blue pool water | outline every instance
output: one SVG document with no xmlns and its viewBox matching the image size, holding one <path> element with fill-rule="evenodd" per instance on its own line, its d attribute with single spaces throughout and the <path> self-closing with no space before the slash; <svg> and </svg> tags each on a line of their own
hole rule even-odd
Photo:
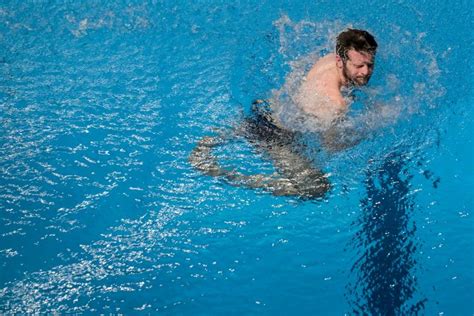
<svg viewBox="0 0 474 316">
<path fill-rule="evenodd" d="M 83 2 L 7 1 L 0 3 L 0 147 L 0 312 L 166 314 L 289 314 L 336 315 L 349 314 L 400 315 L 421 314 L 470 315 L 474 313 L 473 184 L 473 130 L 472 7 L 469 0 L 450 6 L 441 1 L 308 1 L 244 1 L 237 3 L 221 1 Z M 265 98 L 291 80 L 290 74 L 307 66 L 308 57 L 330 51 L 335 34 L 348 26 L 370 29 L 379 42 L 376 69 L 368 91 L 362 91 L 360 99 L 387 104 L 396 115 L 377 116 L 361 102 L 354 104 L 353 120 L 369 130 L 365 142 L 336 154 L 311 149 L 334 187 L 323 200 L 303 200 L 296 197 L 276 197 L 267 192 L 231 186 L 219 179 L 201 175 L 188 163 L 188 155 L 202 137 L 231 128 L 243 118 L 254 98 Z M 245 142 L 238 141 L 218 150 L 223 159 L 247 172 L 271 172 L 271 165 Z"/>
</svg>

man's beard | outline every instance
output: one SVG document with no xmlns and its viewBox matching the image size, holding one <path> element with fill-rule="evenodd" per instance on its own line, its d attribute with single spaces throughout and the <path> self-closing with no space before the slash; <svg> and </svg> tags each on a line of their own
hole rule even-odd
<svg viewBox="0 0 474 316">
<path fill-rule="evenodd" d="M 358 77 L 351 77 L 348 73 L 345 61 L 343 64 L 343 74 L 349 85 L 358 86 L 363 86 L 367 84 L 370 78 L 370 76 Z"/>
</svg>

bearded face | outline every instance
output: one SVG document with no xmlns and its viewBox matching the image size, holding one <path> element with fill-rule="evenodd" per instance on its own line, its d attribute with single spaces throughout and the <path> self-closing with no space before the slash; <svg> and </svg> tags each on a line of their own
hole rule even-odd
<svg viewBox="0 0 474 316">
<path fill-rule="evenodd" d="M 343 59 L 342 70 L 343 74 L 348 83 L 358 86 L 362 86 L 367 84 L 373 72 L 374 66 L 374 55 L 369 53 L 363 52 L 359 52 L 354 50 L 350 50 L 346 53 L 347 57 L 344 61 Z"/>
</svg>

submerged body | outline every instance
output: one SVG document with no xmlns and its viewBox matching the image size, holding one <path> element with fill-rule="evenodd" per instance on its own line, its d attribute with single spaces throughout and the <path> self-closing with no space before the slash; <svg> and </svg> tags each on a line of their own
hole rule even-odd
<svg viewBox="0 0 474 316">
<path fill-rule="evenodd" d="M 327 176 L 319 169 L 314 167 L 313 162 L 302 153 L 299 133 L 289 131 L 278 126 L 272 117 L 269 103 L 262 101 L 256 101 L 252 106 L 252 114 L 245 119 L 238 129 L 234 131 L 232 135 L 222 135 L 215 137 L 206 137 L 201 140 L 192 152 L 189 159 L 195 168 L 208 175 L 220 177 L 231 185 L 248 187 L 254 189 L 262 189 L 268 191 L 277 196 L 298 196 L 304 199 L 311 199 L 323 197 L 329 191 L 331 186 Z M 246 175 L 234 170 L 225 169 L 220 166 L 218 161 L 212 153 L 213 148 L 224 144 L 236 137 L 242 137 L 255 146 L 257 150 L 267 156 L 273 163 L 277 172 L 269 175 L 258 174 L 252 175 Z"/>
</svg>

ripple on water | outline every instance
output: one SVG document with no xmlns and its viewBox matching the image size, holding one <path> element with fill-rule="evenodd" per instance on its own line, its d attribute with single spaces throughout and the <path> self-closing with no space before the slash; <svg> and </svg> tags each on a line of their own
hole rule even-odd
<svg viewBox="0 0 474 316">
<path fill-rule="evenodd" d="M 233 187 L 193 170 L 186 158 L 199 138 L 217 128 L 232 128 L 243 115 L 247 100 L 259 97 L 281 80 L 288 69 L 293 70 L 287 90 L 295 85 L 315 54 L 331 51 L 331 43 L 344 22 L 294 22 L 286 16 L 274 21 L 275 31 L 257 35 L 271 52 L 259 52 L 256 37 L 228 36 L 241 27 L 239 19 L 233 19 L 234 8 L 225 6 L 203 12 L 207 20 L 200 21 L 200 8 L 194 8 L 196 16 L 184 21 L 175 6 L 152 10 L 144 5 L 117 9 L 116 4 L 89 4 L 63 8 L 33 10 L 31 19 L 24 16 L 25 4 L 14 10 L 0 9 L 0 21 L 4 21 L 10 50 L 0 65 L 7 86 L 2 90 L 0 150 L 1 196 L 2 269 L 12 273 L 1 280 L 1 311 L 17 313 L 166 311 L 214 306 L 219 296 L 219 311 L 238 302 L 263 306 L 280 295 L 314 307 L 314 293 L 334 293 L 348 284 L 343 270 L 351 268 L 349 253 L 374 249 L 363 245 L 373 231 L 378 232 L 360 212 L 364 190 L 360 185 L 368 172 L 380 168 L 394 148 L 406 153 L 407 161 L 418 161 L 422 152 L 436 141 L 430 122 L 443 115 L 436 101 L 444 92 L 438 81 L 440 73 L 436 60 L 440 57 L 426 47 L 423 34 L 412 34 L 390 24 L 381 36 L 384 47 L 378 65 L 386 75 L 374 79 L 375 89 L 360 92 L 371 103 L 378 101 L 373 95 L 380 95 L 397 110 L 385 112 L 383 123 L 375 109 L 351 121 L 368 128 L 370 137 L 356 148 L 337 154 L 320 157 L 337 186 L 324 201 L 303 201 L 291 198 L 273 197 L 264 192 Z M 244 162 L 243 171 L 260 170 L 271 173 L 272 165 L 241 141 L 219 151 L 230 164 Z M 439 237 L 428 256 L 443 249 L 444 235 Z M 422 224 L 429 228 L 435 221 L 432 209 Z M 353 234 L 360 236 L 353 250 L 346 246 Z M 409 200 L 418 193 L 419 186 L 414 185 L 404 199 Z M 361 280 L 365 282 L 372 275 L 364 269 Z M 397 213 L 390 219 L 410 221 Z M 416 242 L 408 247 L 412 253 L 420 246 Z M 460 218 L 469 218 L 467 210 L 461 210 Z M 361 262 L 371 267 L 370 256 Z M 232 26 L 221 31 L 223 21 Z M 399 241 L 397 251 L 407 245 Z M 416 57 L 404 58 L 414 50 Z M 34 35 L 44 29 L 43 38 Z M 236 61 L 252 63 L 249 67 Z"/>
</svg>

